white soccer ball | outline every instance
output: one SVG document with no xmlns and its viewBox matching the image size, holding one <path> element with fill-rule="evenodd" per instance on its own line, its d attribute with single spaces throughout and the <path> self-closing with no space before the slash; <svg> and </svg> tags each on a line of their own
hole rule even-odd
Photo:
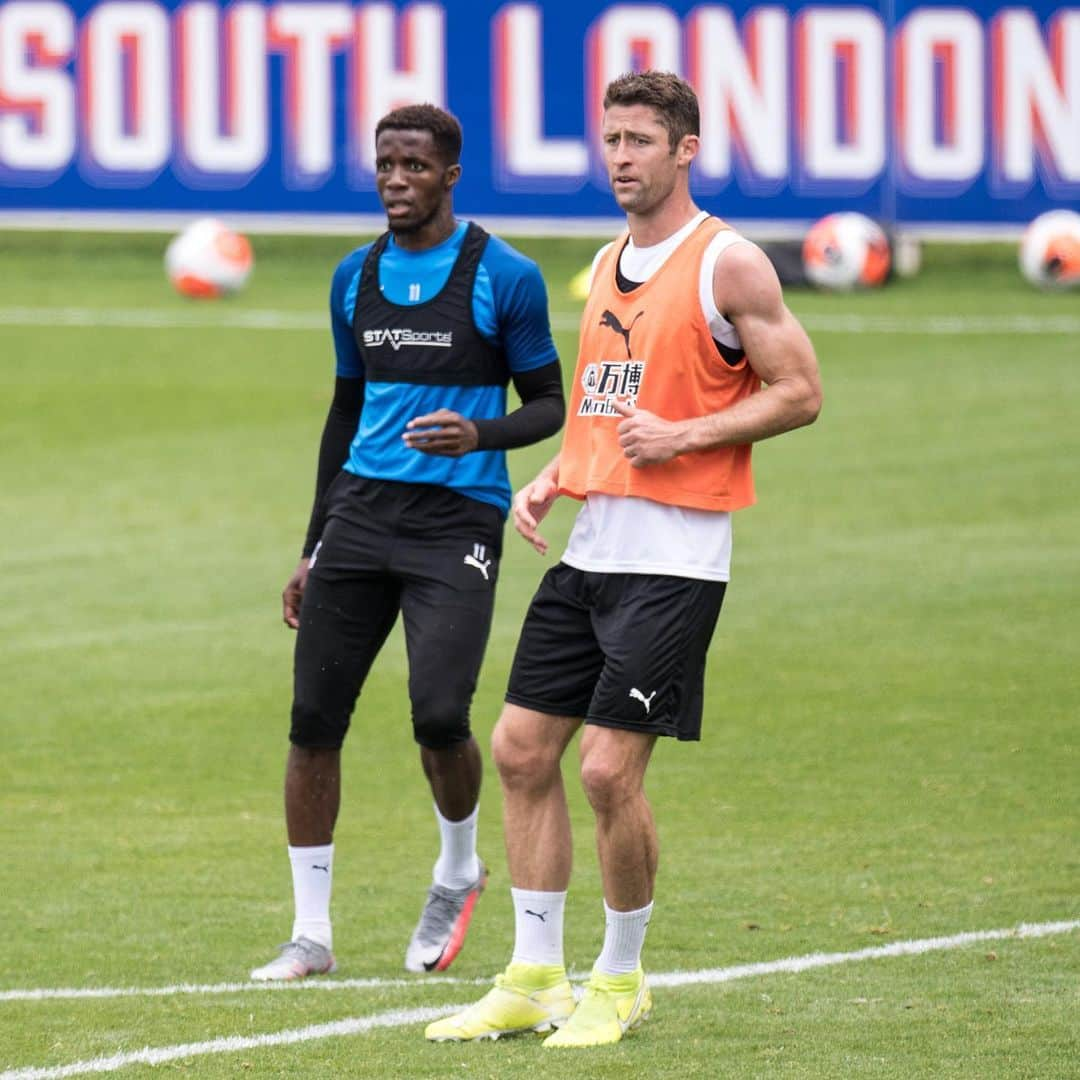
<svg viewBox="0 0 1080 1080">
<path fill-rule="evenodd" d="M 213 218 L 202 218 L 190 224 L 171 240 L 165 254 L 165 267 L 169 281 L 181 295 L 197 298 L 213 298 L 236 292 L 244 286 L 253 268 L 252 248 L 246 237 Z"/>
<path fill-rule="evenodd" d="M 1047 212 L 1035 218 L 1028 226 L 1021 240 L 1019 251 L 1019 263 L 1022 274 L 1030 283 L 1040 288 L 1059 289 L 1080 287 L 1080 214 L 1070 210 L 1061 209 Z"/>
<path fill-rule="evenodd" d="M 833 213 L 817 221 L 809 230 L 804 240 L 802 255 L 804 270 L 809 281 L 822 288 L 836 290 L 877 287 L 885 282 L 890 266 L 890 251 L 888 239 L 879 225 L 864 215 L 853 212 Z"/>
</svg>

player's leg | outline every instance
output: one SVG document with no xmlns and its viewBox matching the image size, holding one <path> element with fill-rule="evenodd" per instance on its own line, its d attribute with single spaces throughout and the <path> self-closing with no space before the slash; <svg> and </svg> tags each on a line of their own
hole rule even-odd
<svg viewBox="0 0 1080 1080">
<path fill-rule="evenodd" d="M 550 715 L 507 702 L 493 734 L 493 754 L 503 791 L 504 836 L 511 879 L 515 889 L 549 892 L 566 890 L 570 879 L 572 850 L 570 822 L 560 761 L 567 745 L 581 724 L 580 718 Z"/>
<path fill-rule="evenodd" d="M 340 749 L 302 746 L 291 744 L 287 758 L 285 777 L 285 799 L 287 834 L 290 847 L 311 847 L 331 844 L 340 805 Z"/>
<path fill-rule="evenodd" d="M 260 981 L 303 978 L 308 975 L 332 972 L 336 966 L 332 952 L 332 928 L 330 913 L 334 855 L 333 832 L 340 803 L 340 750 L 291 745 L 287 756 L 285 780 L 285 798 L 288 851 L 293 888 L 294 916 L 290 938 L 273 961 L 252 971 L 251 978 Z"/>
<path fill-rule="evenodd" d="M 515 936 L 511 962 L 496 979 L 494 987 L 469 1009 L 428 1026 L 425 1035 L 431 1041 L 459 1041 L 498 1037 L 526 1032 L 546 1032 L 566 1020 L 575 1004 L 563 959 L 563 916 L 571 866 L 570 824 L 560 766 L 563 750 L 581 723 L 580 719 L 546 715 L 507 703 L 493 735 L 493 754 L 503 788 L 505 837 L 515 918 Z"/>
<path fill-rule="evenodd" d="M 565 748 L 579 727 L 603 659 L 590 630 L 587 609 L 578 592 L 583 575 L 562 565 L 549 572 L 533 600 L 518 645 L 505 706 L 493 736 L 493 754 L 503 788 L 505 834 L 515 916 L 515 941 L 510 965 L 496 979 L 495 987 L 468 1010 L 428 1026 L 426 1037 L 439 1042 L 489 1038 L 526 1031 L 545 1031 L 563 1022 L 573 1008 L 573 997 L 564 966 L 562 933 L 564 904 L 571 868 L 570 823 L 560 765 Z"/>
<path fill-rule="evenodd" d="M 487 882 L 487 871 L 477 852 L 479 797 L 482 769 L 480 750 L 471 733 L 467 739 L 444 747 L 420 746 L 421 763 L 433 796 L 435 817 L 440 839 L 440 850 L 432 871 L 432 885 L 423 909 L 428 919 L 422 918 L 415 929 L 406 960 L 407 970 L 446 970 L 460 951 L 477 901 Z"/>
<path fill-rule="evenodd" d="M 493 754 L 502 785 L 504 834 L 515 919 L 515 935 L 510 965 L 534 966 L 548 971 L 534 972 L 549 982 L 564 978 L 563 927 L 565 903 L 572 867 L 572 841 L 570 820 L 561 767 L 562 754 L 581 724 L 580 718 L 543 714 L 507 702 L 493 735 Z"/>
<path fill-rule="evenodd" d="M 724 595 L 724 583 L 650 575 L 603 575 L 595 610 L 597 633 L 606 658 L 589 710 L 581 747 L 581 780 L 596 819 L 596 837 L 604 891 L 605 932 L 603 949 L 595 964 L 584 996 L 568 1023 L 544 1043 L 553 1047 L 593 1046 L 616 1041 L 648 1017 L 653 1001 L 639 960 L 651 916 L 658 855 L 656 827 L 644 786 L 645 773 L 658 735 L 693 741 L 699 737 L 705 657 Z"/>
<path fill-rule="evenodd" d="M 446 820 L 459 821 L 470 816 L 477 807 L 482 777 L 482 759 L 479 747 L 472 734 L 466 739 L 447 747 L 420 746 L 421 765 L 430 788 L 438 811 Z"/>
<path fill-rule="evenodd" d="M 277 958 L 251 973 L 255 980 L 293 979 L 334 970 L 330 913 L 334 853 L 333 834 L 340 803 L 340 752 L 363 681 L 396 618 L 398 584 L 382 574 L 346 574 L 338 566 L 332 526 L 317 563 L 309 575 L 302 604 L 294 658 L 294 697 L 285 783 L 285 808 L 294 901 L 293 932 Z"/>
<path fill-rule="evenodd" d="M 446 970 L 460 951 L 477 901 L 486 884 L 487 870 L 477 854 L 478 801 L 482 774 L 481 753 L 470 728 L 470 710 L 491 625 L 502 531 L 502 518 L 495 509 L 451 493 L 435 493 L 438 505 L 427 510 L 432 520 L 440 522 L 440 537 L 402 538 L 393 563 L 403 579 L 401 606 L 409 663 L 409 689 L 414 737 L 419 746 L 422 767 L 431 789 L 441 846 L 432 874 L 432 883 L 406 952 L 405 967 L 414 972 Z"/>
<path fill-rule="evenodd" d="M 597 847 L 605 900 L 612 910 L 631 911 L 644 908 L 652 902 L 658 858 L 658 843 L 654 817 L 644 789 L 644 777 L 656 739 L 655 735 L 588 725 L 581 741 L 581 781 L 595 817 Z"/>
<path fill-rule="evenodd" d="M 515 909 L 515 939 L 512 962 L 563 969 L 562 914 L 572 866 L 571 828 L 560 762 L 567 746 L 580 727 L 604 660 L 592 628 L 587 574 L 560 563 L 545 575 L 526 616 L 511 672 L 506 703 L 493 737 L 493 753 L 503 792 L 505 838 Z"/>
<path fill-rule="evenodd" d="M 584 995 L 568 1022 L 544 1042 L 547 1047 L 592 1046 L 616 1041 L 647 1018 L 652 1008 L 651 995 L 639 961 L 651 912 L 658 852 L 655 821 L 644 790 L 644 778 L 656 735 L 587 725 L 581 744 L 581 779 L 596 820 L 596 837 L 604 895 L 605 925 L 604 947 L 594 966 Z"/>
</svg>

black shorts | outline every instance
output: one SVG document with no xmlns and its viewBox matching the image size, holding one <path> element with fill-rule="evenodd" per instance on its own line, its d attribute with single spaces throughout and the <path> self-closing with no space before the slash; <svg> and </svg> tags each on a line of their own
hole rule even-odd
<svg viewBox="0 0 1080 1080">
<path fill-rule="evenodd" d="M 442 487 L 371 480 L 342 471 L 326 494 L 327 520 L 304 590 L 294 657 L 294 695 L 290 741 L 312 749 L 341 747 L 359 694 L 372 663 L 401 611 L 409 662 L 408 688 L 415 740 L 423 746 L 439 750 L 469 738 L 469 710 L 490 629 L 504 522 L 500 509 Z"/>
<path fill-rule="evenodd" d="M 561 562 L 546 573 L 528 610 L 514 659 L 506 701 L 547 714 L 583 718 L 587 723 L 691 740 L 700 739 L 705 659 L 726 590 L 726 583 L 663 575 L 583 572 Z"/>
</svg>

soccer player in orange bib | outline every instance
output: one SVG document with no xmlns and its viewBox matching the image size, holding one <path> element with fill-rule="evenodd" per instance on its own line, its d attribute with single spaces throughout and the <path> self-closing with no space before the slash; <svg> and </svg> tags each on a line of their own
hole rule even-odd
<svg viewBox="0 0 1080 1080">
<path fill-rule="evenodd" d="M 761 250 L 694 204 L 688 182 L 699 143 L 698 101 L 690 85 L 670 73 L 647 72 L 624 75 L 606 87 L 602 132 L 604 157 L 615 199 L 627 216 L 627 231 L 597 254 L 581 326 L 579 354 L 561 453 L 513 499 L 516 530 L 542 555 L 548 546 L 537 529 L 558 495 L 583 501 L 562 560 L 545 574 L 525 619 L 492 749 L 504 793 L 504 822 L 515 915 L 515 944 L 510 964 L 485 996 L 465 1011 L 427 1026 L 428 1040 L 468 1040 L 526 1031 L 550 1031 L 545 1047 L 583 1047 L 615 1042 L 648 1017 L 653 1003 L 640 960 L 652 909 L 658 850 L 656 826 L 642 783 L 657 737 L 700 738 L 705 660 L 729 576 L 732 513 L 754 502 L 750 444 L 815 421 L 822 401 L 816 357 L 807 335 L 785 305 L 775 271 Z M 606 925 L 603 947 L 580 1001 L 576 1003 L 566 976 L 562 937 L 564 904 L 571 871 L 571 832 L 559 762 L 581 726 L 580 778 L 595 816 Z"/>
</svg>

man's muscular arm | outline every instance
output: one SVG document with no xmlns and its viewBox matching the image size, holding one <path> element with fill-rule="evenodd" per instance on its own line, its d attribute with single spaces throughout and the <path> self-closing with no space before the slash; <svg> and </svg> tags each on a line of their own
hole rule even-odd
<svg viewBox="0 0 1080 1080">
<path fill-rule="evenodd" d="M 643 410 L 636 410 L 616 403 L 615 408 L 625 416 L 618 429 L 623 452 L 638 467 L 663 462 L 679 454 L 759 441 L 813 422 L 820 412 L 822 396 L 818 367 L 813 347 L 803 328 L 786 307 L 774 269 L 760 249 L 749 243 L 738 243 L 723 251 L 715 266 L 713 285 L 715 304 L 735 326 L 751 367 L 766 386 L 763 390 L 719 412 L 688 420 L 670 421 Z"/>
</svg>

